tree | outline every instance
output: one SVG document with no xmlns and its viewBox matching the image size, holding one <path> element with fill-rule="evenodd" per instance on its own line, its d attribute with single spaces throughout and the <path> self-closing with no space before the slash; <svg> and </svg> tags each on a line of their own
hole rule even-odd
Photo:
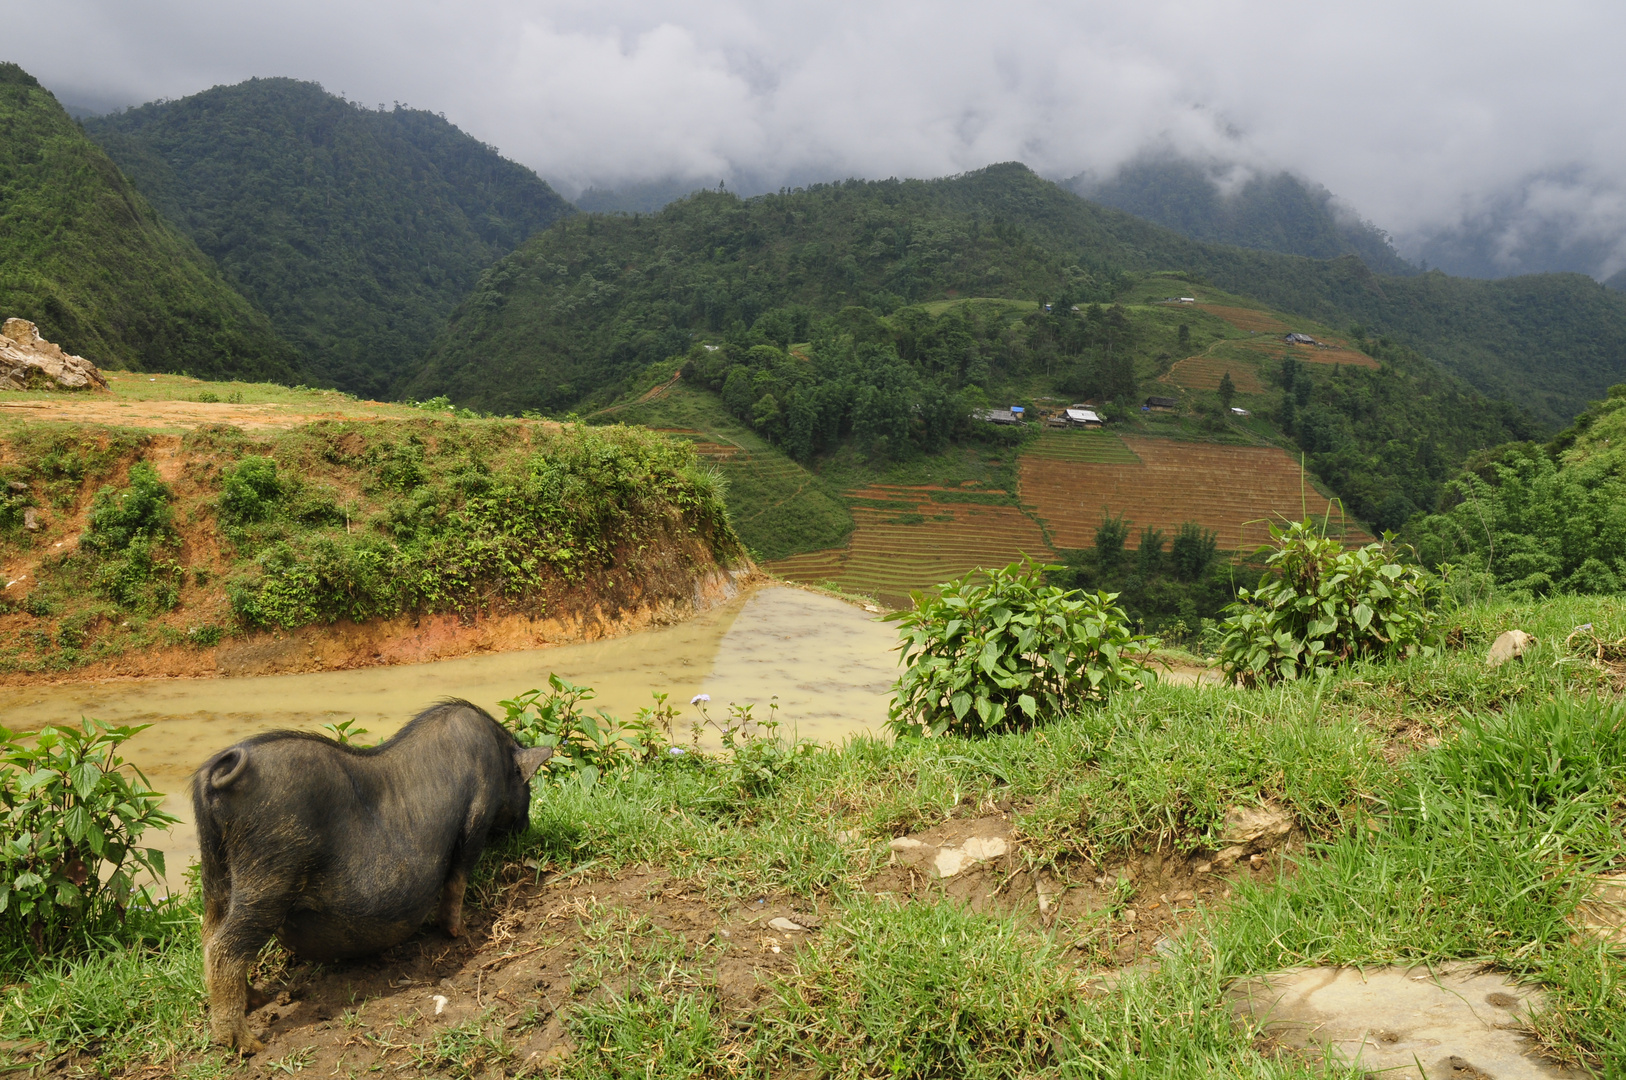
<svg viewBox="0 0 1626 1080">
<path fill-rule="evenodd" d="M 1110 516 L 1103 507 L 1104 517 L 1095 534 L 1096 565 L 1102 572 L 1110 572 L 1118 567 L 1124 557 L 1124 546 L 1129 530 L 1129 523 L 1125 521 L 1122 515 Z"/>
<path fill-rule="evenodd" d="M 1218 394 L 1222 409 L 1229 411 L 1236 396 L 1236 386 L 1230 374 L 1227 370 L 1223 375 L 1218 387 Z"/>
</svg>

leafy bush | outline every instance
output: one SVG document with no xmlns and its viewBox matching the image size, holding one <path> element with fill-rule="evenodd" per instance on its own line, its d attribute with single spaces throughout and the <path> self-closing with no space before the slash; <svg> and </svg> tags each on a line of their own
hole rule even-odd
<svg viewBox="0 0 1626 1080">
<path fill-rule="evenodd" d="M 278 476 L 276 463 L 270 457 L 248 455 L 223 473 L 222 492 L 218 505 L 219 516 L 223 522 L 233 525 L 244 525 L 263 520 L 271 515 L 284 492 L 283 485 Z"/>
<path fill-rule="evenodd" d="M 95 934 L 126 909 L 136 891 L 133 878 L 142 870 L 161 878 L 165 872 L 162 851 L 135 846 L 147 829 L 166 829 L 178 820 L 159 808 L 163 795 L 152 790 L 145 777 L 116 754 L 118 746 L 146 726 L 118 727 L 85 718 L 80 727 L 44 728 L 29 744 L 0 727 L 0 899 L 0 946 L 29 942 L 37 952 L 61 946 L 77 931 Z"/>
<path fill-rule="evenodd" d="M 89 550 L 106 554 L 121 553 L 140 539 L 153 540 L 167 538 L 170 532 L 171 513 L 169 503 L 170 492 L 150 463 L 140 461 L 131 466 L 126 489 L 117 493 L 105 488 L 97 493 L 90 512 L 88 526 L 81 544 Z"/>
<path fill-rule="evenodd" d="M 1423 569 L 1398 563 L 1387 541 L 1345 551 L 1339 542 L 1318 534 L 1309 520 L 1271 531 L 1278 549 L 1266 558 L 1267 573 L 1256 590 L 1241 589 L 1221 628 L 1220 658 L 1226 675 L 1249 686 L 1304 677 L 1354 659 L 1416 653 L 1430 625 L 1430 603 L 1438 583 Z"/>
<path fill-rule="evenodd" d="M 899 623 L 904 672 L 895 686 L 888 724 L 899 734 L 936 736 L 948 732 L 976 736 L 1050 720 L 1153 677 L 1132 655 L 1150 640 L 1131 633 L 1128 617 L 1110 593 L 1087 594 L 1042 584 L 1046 568 L 1029 561 L 984 573 L 975 573 L 940 586 L 940 595 L 915 594 L 916 608 L 888 616 Z"/>
<path fill-rule="evenodd" d="M 657 695 L 658 714 L 643 709 L 633 722 L 624 725 L 599 708 L 596 717 L 587 715 L 583 703 L 595 698 L 595 690 L 577 686 L 550 672 L 548 693 L 535 688 L 513 699 L 500 702 L 505 711 L 505 721 L 522 745 L 553 747 L 554 755 L 548 763 L 549 775 L 557 783 L 576 782 L 590 789 L 601 776 L 619 774 L 643 761 L 657 757 L 669 740 L 656 731 L 656 720 L 664 719 L 669 734 L 671 713 L 664 705 L 664 695 Z"/>
</svg>

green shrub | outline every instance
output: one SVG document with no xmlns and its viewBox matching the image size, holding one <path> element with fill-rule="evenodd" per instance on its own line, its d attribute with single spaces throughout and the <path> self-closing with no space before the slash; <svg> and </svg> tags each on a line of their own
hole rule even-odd
<svg viewBox="0 0 1626 1080">
<path fill-rule="evenodd" d="M 98 593 L 126 609 L 151 613 L 172 610 L 178 601 L 180 585 L 184 576 L 184 568 L 173 560 L 155 557 L 153 541 L 144 536 L 139 536 L 115 557 L 104 559 L 96 571 L 95 582 Z"/>
<path fill-rule="evenodd" d="M 146 727 L 116 727 L 85 718 L 80 727 L 44 728 L 28 743 L 0 727 L 0 943 L 11 948 L 26 942 L 37 952 L 60 947 L 77 933 L 97 935 L 132 902 L 135 875 L 142 870 L 161 878 L 166 870 L 160 850 L 135 846 L 147 829 L 166 829 L 178 820 L 159 809 L 163 795 L 151 789 L 144 776 L 115 753 L 119 745 Z"/>
<path fill-rule="evenodd" d="M 1266 559 L 1267 572 L 1256 590 L 1241 589 L 1221 628 L 1220 658 L 1226 675 L 1248 686 L 1308 676 L 1354 659 L 1412 654 L 1426 647 L 1422 643 L 1430 624 L 1430 602 L 1438 584 L 1424 569 L 1398 563 L 1387 541 L 1345 551 L 1339 542 L 1318 534 L 1309 520 L 1271 531 L 1278 549 Z"/>
<path fill-rule="evenodd" d="M 170 534 L 171 512 L 169 504 L 169 489 L 160 479 L 151 464 L 141 461 L 131 466 L 127 488 L 117 493 L 105 488 L 96 494 L 89 516 L 88 527 L 80 544 L 88 550 L 110 555 L 123 552 L 139 539 L 155 540 L 168 538 Z"/>
<path fill-rule="evenodd" d="M 1051 720 L 1153 677 L 1133 656 L 1150 642 L 1131 633 L 1129 621 L 1113 594 L 1072 592 L 1043 584 L 1042 573 L 1059 568 L 1039 566 L 1030 560 L 986 573 L 975 573 L 940 586 L 940 595 L 915 594 L 915 609 L 888 616 L 899 623 L 904 672 L 895 686 L 888 723 L 897 734 L 938 736 L 946 732 L 975 736 Z"/>
<path fill-rule="evenodd" d="M 535 689 L 499 703 L 505 709 L 505 721 L 522 745 L 553 747 L 554 755 L 547 764 L 550 778 L 557 783 L 576 782 L 589 789 L 603 776 L 620 774 L 640 762 L 657 758 L 667 743 L 646 714 L 625 725 L 598 708 L 596 717 L 587 715 L 584 704 L 596 697 L 593 688 L 579 687 L 550 672 L 548 693 Z M 664 709 L 662 715 L 669 723 L 671 712 Z M 664 695 L 657 695 L 659 707 L 664 706 Z"/>
<path fill-rule="evenodd" d="M 218 507 L 219 516 L 224 523 L 241 526 L 264 520 L 274 512 L 278 501 L 284 493 L 283 485 L 279 478 L 275 461 L 268 457 L 248 455 L 224 472 Z"/>
</svg>

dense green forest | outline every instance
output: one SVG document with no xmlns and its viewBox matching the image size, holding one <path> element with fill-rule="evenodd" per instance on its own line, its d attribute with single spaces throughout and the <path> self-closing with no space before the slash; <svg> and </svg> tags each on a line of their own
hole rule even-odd
<svg viewBox="0 0 1626 1080">
<path fill-rule="evenodd" d="M 1330 192 L 1284 171 L 1272 175 L 1254 174 L 1228 195 L 1220 190 L 1220 170 L 1188 159 L 1171 156 L 1154 156 L 1127 162 L 1102 182 L 1084 174 L 1066 182 L 1066 186 L 1084 198 L 1130 213 L 1200 241 L 1327 259 L 1353 253 L 1377 273 L 1403 275 L 1416 270 L 1397 254 L 1383 230 L 1336 207 Z"/>
<path fill-rule="evenodd" d="M 1477 456 L 1445 492 L 1439 512 L 1415 518 L 1405 533 L 1426 565 L 1450 564 L 1458 583 L 1467 593 L 1496 590 L 1505 596 L 1530 598 L 1562 593 L 1607 594 L 1626 590 L 1626 385 L 1617 385 L 1548 445 L 1518 441 Z"/>
<path fill-rule="evenodd" d="M 298 354 L 275 334 L 266 316 L 236 292 L 191 241 L 159 215 L 69 117 L 52 95 L 16 64 L 0 63 L 0 244 L 0 317 L 23 317 L 38 324 L 44 337 L 103 366 L 297 382 L 302 375 Z"/>
<path fill-rule="evenodd" d="M 1194 284 L 1204 282 L 1333 326 L 1356 325 L 1440 363 L 1478 389 L 1515 402 L 1553 431 L 1626 373 L 1626 297 L 1578 275 L 1546 275 L 1489 282 L 1448 278 L 1436 273 L 1380 278 L 1355 256 L 1324 260 L 1201 243 L 1110 208 L 1094 205 L 1012 163 L 938 181 L 843 182 L 743 200 L 721 192 L 700 192 L 653 215 L 583 216 L 547 229 L 485 273 L 406 388 L 420 397 L 442 392 L 479 407 L 563 409 L 615 393 L 629 375 L 739 324 L 749 328 L 763 311 L 797 304 L 822 315 L 856 304 L 886 314 L 902 306 L 958 296 L 1108 302 L 1146 271 L 1180 268 Z"/>
<path fill-rule="evenodd" d="M 386 396 L 397 377 L 419 357 L 485 267 L 572 208 L 543 181 L 434 114 L 400 105 L 375 111 L 333 96 L 315 84 L 278 78 L 258 79 L 86 121 L 85 129 L 154 203 L 211 255 L 240 290 L 269 313 L 278 331 L 301 349 L 319 377 L 361 395 Z"/>
</svg>

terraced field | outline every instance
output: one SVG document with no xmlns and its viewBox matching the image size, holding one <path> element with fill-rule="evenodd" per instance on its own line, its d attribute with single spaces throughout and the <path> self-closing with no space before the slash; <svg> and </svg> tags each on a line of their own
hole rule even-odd
<svg viewBox="0 0 1626 1080">
<path fill-rule="evenodd" d="M 1177 361 L 1168 373 L 1158 380 L 1186 390 L 1217 390 L 1224 373 L 1229 372 L 1237 391 L 1243 393 L 1259 393 L 1265 390 L 1257 375 L 1257 360 L 1242 360 L 1209 355 L 1197 355 Z"/>
<path fill-rule="evenodd" d="M 1090 464 L 1024 454 L 1020 461 L 1020 498 L 1046 524 L 1051 540 L 1059 548 L 1086 548 L 1093 545 L 1095 530 L 1105 513 L 1122 513 L 1133 525 L 1129 546 L 1138 544 L 1138 529 L 1149 524 L 1171 534 L 1185 521 L 1195 521 L 1217 532 L 1222 550 L 1248 549 L 1268 540 L 1267 524 L 1326 512 L 1327 501 L 1301 473 L 1298 463 L 1278 448 L 1223 446 L 1126 435 L 1122 441 L 1138 460 L 1133 463 Z M 1367 542 L 1372 538 L 1353 526 L 1343 537 L 1350 542 Z"/>
<path fill-rule="evenodd" d="M 845 591 L 871 595 L 896 608 L 909 605 L 908 592 L 928 588 L 979 567 L 1003 566 L 1026 555 L 1045 560 L 1053 556 L 1038 525 L 1017 507 L 969 501 L 977 495 L 938 488 L 873 485 L 847 495 L 855 527 L 846 548 L 794 556 L 765 563 L 765 569 L 787 579 L 812 584 L 831 584 Z"/>
<path fill-rule="evenodd" d="M 1292 328 L 1272 314 L 1258 310 L 1224 305 L 1198 304 L 1197 307 L 1224 320 L 1239 330 L 1286 334 Z"/>
<path fill-rule="evenodd" d="M 1043 432 L 1038 439 L 1024 450 L 1023 456 L 1063 461 L 1106 463 L 1132 463 L 1139 460 L 1117 436 L 1099 429 L 1072 429 L 1058 430 L 1050 429 Z"/>
</svg>

